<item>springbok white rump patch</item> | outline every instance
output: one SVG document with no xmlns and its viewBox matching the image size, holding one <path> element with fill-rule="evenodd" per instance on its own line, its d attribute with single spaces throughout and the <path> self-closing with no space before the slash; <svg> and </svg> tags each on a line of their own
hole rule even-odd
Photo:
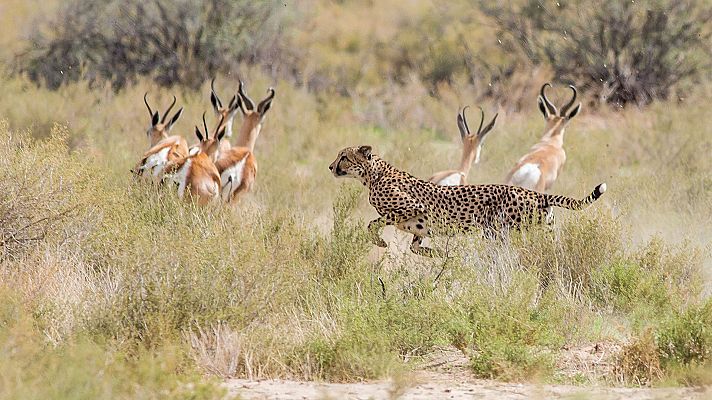
<svg viewBox="0 0 712 400">
<path fill-rule="evenodd" d="M 233 192 L 239 188 L 242 182 L 243 176 L 243 172 L 247 157 L 246 156 L 234 165 L 224 170 L 221 176 L 222 187 L 221 196 L 224 201 L 229 201 Z"/>
<path fill-rule="evenodd" d="M 183 198 L 188 183 L 187 180 L 188 174 L 193 160 L 189 158 L 175 174 L 171 177 L 171 181 L 172 181 L 178 184 L 178 194 L 179 198 Z"/>
<path fill-rule="evenodd" d="M 151 178 L 158 180 L 165 166 L 168 161 L 168 154 L 171 148 L 166 146 L 159 151 L 147 157 L 145 162 L 141 169 L 146 170 L 150 173 Z"/>
<path fill-rule="evenodd" d="M 531 163 L 526 163 L 519 168 L 513 175 L 511 179 L 511 185 L 519 186 L 533 190 L 537 184 L 542 174 L 539 165 Z"/>
<path fill-rule="evenodd" d="M 447 186 L 453 186 L 460 185 L 461 181 L 462 175 L 461 173 L 454 173 L 450 175 L 449 175 L 438 182 L 437 183 L 438 185 Z"/>
</svg>

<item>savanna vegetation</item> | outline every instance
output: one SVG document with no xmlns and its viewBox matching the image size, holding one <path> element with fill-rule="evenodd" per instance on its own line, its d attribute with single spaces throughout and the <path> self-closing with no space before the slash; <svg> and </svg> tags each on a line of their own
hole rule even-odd
<svg viewBox="0 0 712 400">
<path fill-rule="evenodd" d="M 391 377 L 417 368 L 444 348 L 458 348 L 475 376 L 506 380 L 615 385 L 698 385 L 712 382 L 712 301 L 708 295 L 712 260 L 712 128 L 709 123 L 710 33 L 709 2 L 636 2 L 615 13 L 587 9 L 579 2 L 515 2 L 519 8 L 504 11 L 476 1 L 432 2 L 314 2 L 130 1 L 6 1 L 0 4 L 0 286 L 0 398 L 221 398 L 220 377 L 319 379 L 341 381 Z M 552 192 L 581 197 L 605 180 L 609 190 L 595 205 L 580 214 L 559 210 L 553 233 L 532 229 L 495 243 L 475 236 L 432 240 L 448 254 L 443 260 L 410 255 L 406 235 L 388 230 L 389 250 L 374 249 L 364 229 L 374 214 L 359 183 L 334 179 L 327 168 L 341 147 L 365 143 L 395 165 L 422 177 L 452 166 L 460 151 L 455 115 L 467 103 L 501 114 L 469 179 L 473 183 L 501 182 L 511 166 L 540 137 L 543 123 L 535 101 L 539 86 L 554 81 L 553 99 L 569 96 L 562 83 L 576 83 L 583 90 L 584 108 L 566 130 L 567 163 Z M 175 94 L 186 111 L 174 131 L 193 142 L 192 128 L 209 107 L 209 79 L 215 76 L 219 93 L 234 93 L 239 76 L 256 94 L 273 85 L 278 92 L 256 147 L 259 169 L 255 191 L 237 206 L 200 207 L 178 200 L 171 187 L 152 187 L 132 179 L 129 170 L 147 147 L 144 91 L 165 107 Z M 577 41 L 590 23 L 605 33 L 583 56 L 557 37 L 547 16 L 559 12 Z M 593 344 L 612 350 L 597 372 L 563 367 L 570 349 Z M 645 28 L 615 34 L 597 12 L 626 19 Z M 520 33 L 504 23 L 516 17 L 527 21 Z M 521 34 L 542 31 L 524 50 Z M 175 33 L 160 23 L 174 20 Z M 607 63 L 595 72 L 587 63 Z"/>
</svg>

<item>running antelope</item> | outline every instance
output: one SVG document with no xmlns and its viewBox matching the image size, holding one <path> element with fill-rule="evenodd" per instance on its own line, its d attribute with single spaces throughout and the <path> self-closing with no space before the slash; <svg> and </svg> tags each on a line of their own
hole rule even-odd
<svg viewBox="0 0 712 400">
<path fill-rule="evenodd" d="M 203 113 L 203 124 L 205 131 L 204 135 L 196 125 L 195 134 L 199 141 L 199 152 L 175 161 L 171 161 L 165 168 L 165 179 L 178 185 L 178 197 L 184 199 L 186 191 L 190 192 L 190 197 L 197 200 L 198 204 L 204 205 L 220 196 L 221 179 L 215 164 L 219 154 L 219 144 L 225 133 L 225 128 L 222 119 L 216 128 L 212 140 L 209 136 L 209 132 L 205 118 L 205 113 Z"/>
<path fill-rule="evenodd" d="M 144 96 L 144 102 L 148 110 L 151 120 L 151 124 L 146 133 L 150 143 L 150 148 L 145 152 L 137 165 L 132 171 L 136 175 L 149 177 L 156 181 L 159 181 L 166 163 L 188 156 L 188 148 L 186 140 L 181 136 L 177 135 L 169 136 L 170 131 L 182 114 L 183 108 L 181 107 L 167 123 L 166 120 L 177 99 L 173 95 L 173 101 L 161 118 L 157 110 L 154 112 L 147 101 L 147 92 Z M 144 175 L 144 171 L 149 173 Z"/>
<path fill-rule="evenodd" d="M 265 115 L 270 108 L 276 91 L 272 88 L 268 88 L 268 96 L 260 102 L 255 109 L 254 103 L 244 91 L 244 85 L 240 80 L 238 94 L 241 98 L 239 105 L 244 115 L 244 119 L 234 146 L 221 154 L 216 165 L 220 174 L 222 183 L 221 196 L 227 202 L 236 201 L 241 195 L 250 191 L 254 182 L 257 170 L 257 164 L 254 155 L 254 148 L 256 140 L 260 133 Z"/>
<path fill-rule="evenodd" d="M 215 79 L 211 79 L 211 93 L 210 100 L 216 115 L 222 122 L 225 126 L 225 138 L 220 141 L 220 152 L 224 152 L 230 149 L 230 142 L 226 139 L 231 139 L 233 132 L 232 127 L 234 118 L 241 106 L 241 96 L 236 93 L 232 98 L 227 106 L 224 106 L 217 93 L 214 87 Z"/>
<path fill-rule="evenodd" d="M 573 93 L 571 100 L 559 110 L 547 99 L 545 92 L 546 87 L 551 85 L 547 83 L 542 86 L 538 99 L 538 106 L 545 119 L 545 128 L 543 138 L 529 150 L 531 151 L 521 158 L 507 176 L 506 180 L 507 184 L 519 186 L 543 192 L 551 188 L 561 171 L 566 160 L 566 155 L 563 148 L 564 132 L 567 125 L 579 112 L 581 108 L 581 102 L 571 112 L 567 112 L 576 100 L 577 92 L 574 86 L 569 86 Z"/>
<path fill-rule="evenodd" d="M 438 185 L 449 186 L 467 184 L 467 177 L 473 161 L 475 164 L 479 163 L 482 144 L 485 137 L 493 128 L 498 115 L 496 114 L 488 125 L 482 128 L 484 120 L 484 112 L 480 107 L 481 115 L 481 121 L 477 131 L 473 134 L 470 130 L 466 120 L 465 111 L 470 106 L 466 106 L 457 116 L 457 123 L 463 144 L 463 150 L 459 168 L 455 170 L 448 170 L 439 172 L 432 176 L 429 181 Z"/>
</svg>

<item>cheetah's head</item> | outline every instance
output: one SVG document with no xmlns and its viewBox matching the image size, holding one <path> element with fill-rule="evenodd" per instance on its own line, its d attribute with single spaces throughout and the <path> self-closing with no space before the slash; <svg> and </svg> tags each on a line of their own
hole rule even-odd
<svg viewBox="0 0 712 400">
<path fill-rule="evenodd" d="M 365 182 L 367 168 L 373 159 L 371 146 L 362 146 L 348 147 L 340 151 L 336 159 L 331 164 L 329 167 L 335 177 L 339 178 L 344 177 L 349 177 L 358 179 L 362 182 Z"/>
</svg>

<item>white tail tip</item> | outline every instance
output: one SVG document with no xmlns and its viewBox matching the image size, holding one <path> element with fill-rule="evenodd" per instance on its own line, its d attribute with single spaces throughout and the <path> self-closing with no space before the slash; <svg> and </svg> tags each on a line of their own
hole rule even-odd
<svg viewBox="0 0 712 400">
<path fill-rule="evenodd" d="M 605 193 L 607 188 L 606 183 L 602 183 L 599 188 L 599 190 L 601 194 Z"/>
</svg>

